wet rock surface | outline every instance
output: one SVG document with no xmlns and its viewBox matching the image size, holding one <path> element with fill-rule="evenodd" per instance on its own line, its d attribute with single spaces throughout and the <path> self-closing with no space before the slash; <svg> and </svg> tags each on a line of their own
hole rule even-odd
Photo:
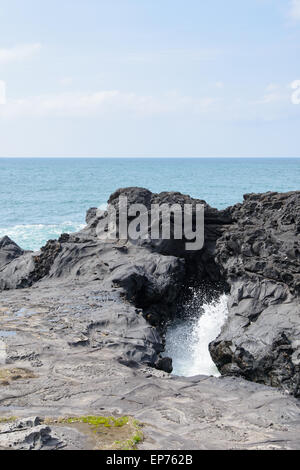
<svg viewBox="0 0 300 470">
<path fill-rule="evenodd" d="M 299 395 L 299 367 L 300 329 L 299 296 L 299 193 L 281 194 L 245 196 L 245 202 L 223 211 L 218 211 L 205 204 L 205 246 L 200 252 L 186 253 L 182 241 L 142 239 L 133 241 L 99 239 L 97 229 L 106 217 L 106 212 L 91 209 L 87 216 L 87 227 L 77 234 L 63 234 L 58 241 L 51 241 L 38 253 L 25 252 L 8 239 L 0 241 L 0 364 L 3 376 L 10 376 L 7 370 L 24 370 L 28 373 L 0 385 L 0 448 L 86 448 L 86 436 L 65 429 L 63 437 L 56 428 L 35 423 L 20 430 L 1 422 L 1 417 L 15 416 L 20 420 L 28 421 L 28 416 L 51 417 L 94 415 L 130 415 L 144 423 L 145 440 L 139 448 L 158 449 L 257 449 L 300 449 L 300 402 L 290 394 Z M 169 359 L 160 357 L 164 347 L 164 321 L 171 317 L 178 298 L 187 283 L 224 280 L 230 288 L 228 321 L 219 337 L 210 346 L 212 357 L 225 377 L 217 378 L 201 376 L 190 378 L 175 377 L 169 374 L 171 367 Z M 178 193 L 153 194 L 144 189 L 128 188 L 113 194 L 109 200 L 113 203 L 120 194 L 126 194 L 130 201 L 148 205 L 154 202 L 183 204 L 200 202 Z"/>
</svg>

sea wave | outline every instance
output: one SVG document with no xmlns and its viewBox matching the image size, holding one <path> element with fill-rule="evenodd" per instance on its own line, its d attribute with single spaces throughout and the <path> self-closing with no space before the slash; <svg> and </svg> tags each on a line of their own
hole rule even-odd
<svg viewBox="0 0 300 470">
<path fill-rule="evenodd" d="M 35 251 L 40 249 L 49 239 L 56 239 L 63 233 L 67 233 L 76 232 L 84 228 L 85 224 L 75 223 L 70 221 L 66 221 L 58 224 L 41 224 L 21 225 L 17 225 L 9 227 L 0 227 L 0 237 L 7 236 L 17 243 L 22 249 Z"/>
<path fill-rule="evenodd" d="M 174 370 L 173 371 L 174 375 L 185 376 L 208 375 L 220 376 L 219 372 L 210 355 L 209 349 L 209 345 L 220 333 L 228 314 L 227 303 L 228 300 L 227 295 L 223 294 L 213 301 L 205 302 L 197 307 L 197 301 L 198 295 L 197 290 L 194 293 L 194 300 L 190 304 L 186 306 L 186 309 L 192 309 L 193 313 L 192 317 L 178 323 L 168 328 L 166 336 L 166 345 L 165 356 L 172 357 Z"/>
</svg>

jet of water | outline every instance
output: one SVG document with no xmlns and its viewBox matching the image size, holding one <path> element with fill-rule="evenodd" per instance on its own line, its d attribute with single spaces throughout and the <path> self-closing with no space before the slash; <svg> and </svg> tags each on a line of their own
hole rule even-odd
<svg viewBox="0 0 300 470">
<path fill-rule="evenodd" d="M 192 318 L 188 315 L 184 321 L 180 321 L 169 327 L 166 336 L 166 346 L 165 355 L 173 358 L 173 374 L 183 376 L 208 375 L 220 376 L 219 372 L 211 358 L 208 346 L 220 333 L 228 314 L 226 294 L 222 294 L 219 298 L 210 302 L 199 305 Z M 184 307 L 189 309 L 189 303 Z M 197 291 L 193 294 L 197 298 Z"/>
</svg>

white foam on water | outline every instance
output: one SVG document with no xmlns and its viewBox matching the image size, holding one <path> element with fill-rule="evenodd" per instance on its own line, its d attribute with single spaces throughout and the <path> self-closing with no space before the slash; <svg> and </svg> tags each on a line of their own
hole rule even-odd
<svg viewBox="0 0 300 470">
<path fill-rule="evenodd" d="M 166 349 L 164 355 L 173 358 L 173 374 L 188 377 L 198 375 L 209 375 L 220 376 L 219 372 L 210 355 L 208 346 L 220 333 L 228 314 L 227 303 L 227 297 L 224 293 L 216 300 L 209 303 L 205 303 L 198 307 L 198 314 L 193 318 L 187 319 L 169 327 L 166 336 Z"/>
<path fill-rule="evenodd" d="M 67 221 L 59 224 L 48 224 L 16 225 L 11 227 L 3 228 L 0 227 L 0 238 L 4 236 L 8 236 L 23 249 L 37 251 L 50 239 L 56 239 L 63 233 L 67 233 L 76 232 L 82 229 L 85 225 Z"/>
<path fill-rule="evenodd" d="M 106 211 L 108 208 L 108 203 L 104 203 L 102 204 L 101 204 L 98 206 L 98 210 L 102 211 Z"/>
</svg>

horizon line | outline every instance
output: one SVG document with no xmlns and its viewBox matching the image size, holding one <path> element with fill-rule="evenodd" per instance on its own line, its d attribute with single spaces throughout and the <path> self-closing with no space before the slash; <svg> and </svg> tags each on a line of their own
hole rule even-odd
<svg viewBox="0 0 300 470">
<path fill-rule="evenodd" d="M 300 156 L 206 156 L 144 156 L 0 156 L 0 160 L 17 159 L 34 159 L 38 160 L 49 159 L 105 159 L 107 160 L 112 159 L 177 159 L 195 159 L 193 160 L 202 159 L 299 159 Z"/>
</svg>

